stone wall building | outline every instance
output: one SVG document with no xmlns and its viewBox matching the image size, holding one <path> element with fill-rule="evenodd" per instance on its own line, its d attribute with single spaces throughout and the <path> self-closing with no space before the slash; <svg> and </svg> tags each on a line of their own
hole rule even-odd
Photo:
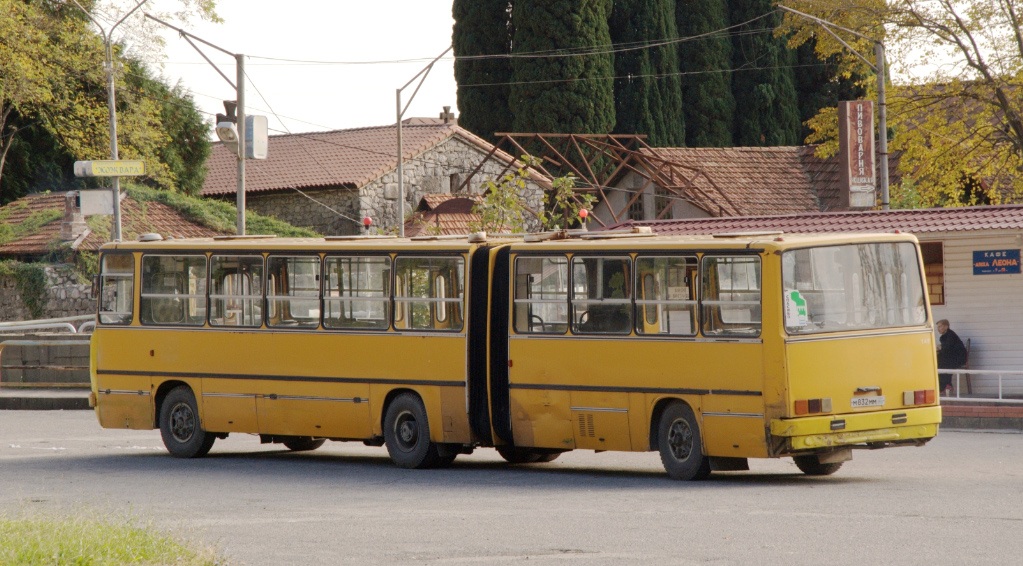
<svg viewBox="0 0 1023 566">
<path fill-rule="evenodd" d="M 375 228 L 389 232 L 409 218 L 425 195 L 481 194 L 484 181 L 498 178 L 517 166 L 513 157 L 449 120 L 414 118 L 402 122 L 403 173 L 405 194 L 404 219 L 399 219 L 397 160 L 397 129 L 394 125 L 313 133 L 270 136 L 267 159 L 246 161 L 245 196 L 247 209 L 278 218 L 294 225 L 307 227 L 325 235 L 351 235 L 363 232 L 363 219 L 369 216 Z M 208 162 L 208 175 L 201 195 L 235 202 L 237 196 L 237 159 L 232 149 L 223 144 L 217 144 Z M 551 186 L 545 177 L 536 175 L 526 188 L 526 206 L 535 211 L 542 210 L 544 190 Z M 528 228 L 537 229 L 539 222 L 532 218 Z"/>
</svg>

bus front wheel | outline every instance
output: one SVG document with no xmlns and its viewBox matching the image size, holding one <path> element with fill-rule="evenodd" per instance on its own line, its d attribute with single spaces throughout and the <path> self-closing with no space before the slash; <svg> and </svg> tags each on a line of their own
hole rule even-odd
<svg viewBox="0 0 1023 566">
<path fill-rule="evenodd" d="M 186 386 L 178 386 L 170 391 L 165 398 L 161 406 L 159 419 L 162 439 L 170 454 L 175 457 L 182 458 L 194 458 L 206 455 L 214 443 L 216 436 L 202 429 L 195 397 L 190 388 Z"/>
<path fill-rule="evenodd" d="M 433 467 L 441 463 L 437 445 L 430 440 L 430 431 L 424 404 L 417 395 L 410 393 L 401 393 L 391 402 L 386 411 L 384 434 L 388 452 L 393 462 L 398 466 L 404 468 L 417 469 Z"/>
<path fill-rule="evenodd" d="M 709 459 L 702 453 L 702 443 L 699 427 L 692 409 L 684 403 L 677 402 L 668 406 L 661 415 L 658 428 L 658 447 L 663 465 L 670 478 L 683 481 L 704 479 L 710 475 Z"/>
</svg>

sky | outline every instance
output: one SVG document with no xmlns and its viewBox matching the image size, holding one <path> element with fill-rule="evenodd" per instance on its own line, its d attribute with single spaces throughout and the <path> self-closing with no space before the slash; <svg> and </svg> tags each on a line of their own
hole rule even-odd
<svg viewBox="0 0 1023 566">
<path fill-rule="evenodd" d="M 246 113 L 267 115 L 271 134 L 307 132 L 393 124 L 396 120 L 396 92 L 450 46 L 452 29 L 451 0 L 217 0 L 217 11 L 224 23 L 216 24 L 196 20 L 180 28 L 231 53 L 246 54 L 245 69 L 248 80 L 245 87 Z M 161 70 L 171 85 L 180 80 L 212 123 L 214 113 L 224 112 L 222 101 L 236 99 L 234 88 L 175 31 L 168 28 L 164 34 L 167 44 Z M 402 117 L 437 117 L 446 105 L 457 115 L 453 59 L 450 53 L 436 63 Z M 235 82 L 236 68 L 234 57 L 196 42 L 231 82 Z M 174 9 L 172 0 L 150 0 L 155 9 Z M 408 103 L 419 81 L 403 89 L 403 105 Z"/>
</svg>

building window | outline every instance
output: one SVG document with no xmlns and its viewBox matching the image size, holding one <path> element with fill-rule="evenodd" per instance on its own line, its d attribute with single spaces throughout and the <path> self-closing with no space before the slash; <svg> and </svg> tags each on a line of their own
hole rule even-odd
<svg viewBox="0 0 1023 566">
<path fill-rule="evenodd" d="M 922 253 L 924 265 L 926 283 L 931 305 L 944 305 L 944 279 L 943 256 L 943 246 L 941 242 L 921 242 L 920 245 Z"/>
</svg>

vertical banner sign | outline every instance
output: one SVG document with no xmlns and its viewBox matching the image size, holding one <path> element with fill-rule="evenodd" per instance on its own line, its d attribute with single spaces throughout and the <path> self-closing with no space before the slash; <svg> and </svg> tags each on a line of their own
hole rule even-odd
<svg viewBox="0 0 1023 566">
<path fill-rule="evenodd" d="M 874 206 L 876 201 L 876 175 L 874 141 L 874 120 L 873 103 L 869 101 L 839 101 L 839 134 L 842 192 L 842 202 L 850 208 L 869 208 Z"/>
</svg>

